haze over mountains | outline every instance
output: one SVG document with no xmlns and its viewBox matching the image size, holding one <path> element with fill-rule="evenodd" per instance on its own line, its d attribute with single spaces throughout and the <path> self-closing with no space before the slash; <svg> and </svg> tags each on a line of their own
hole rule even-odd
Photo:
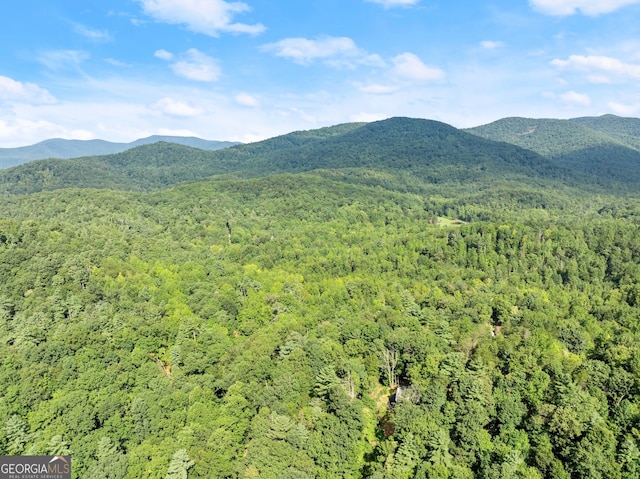
<svg viewBox="0 0 640 479">
<path fill-rule="evenodd" d="M 253 177 L 279 173 L 293 173 L 327 169 L 351 171 L 351 181 L 355 181 L 352 169 L 372 169 L 402 176 L 404 184 L 415 180 L 431 184 L 476 181 L 484 184 L 497 180 L 512 180 L 534 185 L 550 181 L 558 184 L 602 186 L 621 185 L 626 188 L 640 182 L 640 119 L 607 116 L 595 118 L 580 118 L 571 120 L 506 118 L 487 125 L 465 130 L 457 129 L 445 123 L 425 119 L 395 118 L 369 123 L 352 123 L 306 131 L 295 132 L 251 144 L 230 146 L 228 142 L 209 142 L 193 138 L 151 137 L 128 145 L 139 145 L 114 154 L 88 156 L 65 160 L 46 159 L 0 171 L 0 193 L 26 193 L 70 187 L 85 187 L 145 190 L 170 186 L 181 182 L 198 180 L 217 175 L 232 175 L 236 177 Z M 123 148 L 123 144 L 110 144 L 106 142 L 62 142 L 53 140 L 39 145 L 42 151 L 71 155 L 83 149 Z M 35 155 L 37 144 L 30 151 Z"/>
<path fill-rule="evenodd" d="M 0 148 L 0 168 L 5 168 L 40 159 L 52 158 L 67 159 L 88 156 L 115 154 L 139 146 L 162 141 L 184 145 L 205 150 L 214 150 L 235 145 L 238 142 L 216 141 L 205 140 L 195 137 L 188 137 L 155 135 L 126 143 L 117 143 L 97 139 L 93 140 L 81 140 L 49 139 L 33 145 L 14 148 Z"/>
</svg>

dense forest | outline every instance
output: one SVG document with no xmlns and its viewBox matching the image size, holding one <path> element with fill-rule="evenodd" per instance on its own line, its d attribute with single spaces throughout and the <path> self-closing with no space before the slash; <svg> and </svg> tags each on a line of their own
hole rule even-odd
<svg viewBox="0 0 640 479">
<path fill-rule="evenodd" d="M 61 160 L 40 160 L 0 171 L 0 196 L 34 193 L 39 191 L 73 187 L 133 190 L 149 190 L 169 187 L 187 181 L 195 181 L 222 175 L 232 178 L 262 177 L 270 174 L 307 172 L 321 169 L 337 171 L 356 168 L 365 168 L 396 177 L 403 173 L 403 181 L 392 185 L 393 189 L 421 188 L 423 184 L 462 183 L 475 186 L 491 184 L 498 180 L 510 180 L 539 186 L 543 183 L 580 185 L 585 187 L 616 181 L 616 189 L 622 189 L 628 177 L 604 176 L 580 163 L 567 165 L 558 163 L 534 151 L 502 141 L 486 139 L 437 121 L 406 118 L 393 118 L 368 124 L 354 123 L 289 134 L 251 144 L 235 146 L 216 151 L 206 151 L 182 145 L 160 142 L 131 149 L 117 154 Z M 610 168 L 621 169 L 627 164 L 610 163 Z"/>
<path fill-rule="evenodd" d="M 489 124 L 465 130 L 484 138 L 513 144 L 536 152 L 560 165 L 598 176 L 604 176 L 623 182 L 637 184 L 640 180 L 640 171 L 638 167 L 640 160 L 640 119 L 632 118 L 623 118 L 612 115 L 605 115 L 598 117 L 585 117 L 566 120 L 518 118 L 505 118 Z"/>
<path fill-rule="evenodd" d="M 161 143 L 132 151 L 137 161 L 132 168 L 130 152 L 96 159 L 121 176 L 110 184 L 71 183 L 88 176 L 80 161 L 48 169 L 51 188 L 35 186 L 41 161 L 6 171 L 0 205 L 0 451 L 4 455 L 71 454 L 75 478 L 108 479 L 248 478 L 503 479 L 628 479 L 640 477 L 640 234 L 640 199 L 635 182 L 593 176 L 517 146 L 485 140 L 437 123 L 417 123 L 424 136 L 402 138 L 413 121 L 398 120 L 307 132 L 211 153 Z M 221 175 L 181 184 L 170 182 L 171 152 L 194 154 L 202 170 L 185 179 L 194 180 L 214 163 Z M 145 184 L 144 172 L 165 168 L 161 182 Z M 23 179 L 21 195 L 7 186 L 15 175 Z M 188 172 L 188 163 L 178 162 L 176 172 Z"/>
</svg>

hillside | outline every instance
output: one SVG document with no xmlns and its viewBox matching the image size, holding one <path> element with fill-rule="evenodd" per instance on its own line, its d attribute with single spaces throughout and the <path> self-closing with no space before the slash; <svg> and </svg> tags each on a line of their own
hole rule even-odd
<svg viewBox="0 0 640 479">
<path fill-rule="evenodd" d="M 397 118 L 366 124 L 349 124 L 302 132 L 212 152 L 160 141 L 111 155 L 33 162 L 0 172 L 4 195 L 0 196 L 0 455 L 71 454 L 75 478 L 152 479 L 185 478 L 345 479 L 516 478 L 636 479 L 640 470 L 640 361 L 640 287 L 640 200 L 636 189 L 599 188 L 592 177 L 512 144 L 484 139 L 436 121 Z M 575 123 L 575 131 L 596 131 Z"/>
<path fill-rule="evenodd" d="M 296 132 L 249 145 L 240 145 L 211 153 L 182 146 L 162 143 L 135 148 L 118 154 L 61 161 L 49 160 L 36 162 L 0 171 L 0 193 L 24 193 L 68 187 L 94 187 L 125 189 L 154 189 L 222 174 L 231 174 L 244 177 L 269 175 L 275 173 L 311 171 L 321 169 L 341 169 L 368 168 L 404 175 L 408 174 L 422 182 L 437 184 L 456 184 L 468 182 L 488 182 L 508 179 L 527 182 L 554 181 L 576 182 L 580 176 L 530 151 L 503 143 L 483 139 L 439 122 L 404 118 L 395 118 L 368 124 L 349 124 L 305 132 Z"/>
<path fill-rule="evenodd" d="M 408 118 L 393 118 L 366 124 L 338 136 L 282 151 L 273 151 L 245 163 L 242 169 L 259 174 L 265 174 L 275 171 L 309 171 L 322 168 L 336 169 L 348 167 L 368 167 L 410 171 L 426 180 L 435 182 L 450 181 L 464 181 L 471 178 L 480 180 L 490 175 L 543 176 L 549 177 L 566 173 L 536 154 L 491 141 L 484 141 L 446 124 L 434 121 Z"/>
<path fill-rule="evenodd" d="M 160 141 L 178 144 L 206 150 L 215 150 L 232 146 L 239 143 L 220 141 L 209 141 L 194 137 L 162 136 L 151 136 L 146 138 L 139 139 L 129 143 L 117 143 L 100 140 L 77 140 L 51 139 L 29 146 L 13 148 L 0 148 L 0 169 L 18 165 L 35 160 L 55 158 L 64 159 L 112 154 L 119 153 L 138 146 L 155 143 Z"/>
<path fill-rule="evenodd" d="M 0 171 L 0 192 L 20 194 L 71 187 L 145 190 L 203 178 L 224 171 L 220 164 L 212 162 L 211 152 L 171 143 L 161 142 L 134 148 L 112 155 L 77 158 L 66 160 L 38 160 Z"/>
<path fill-rule="evenodd" d="M 636 118 L 625 118 L 612 115 L 604 115 L 597 117 L 584 117 L 572 119 L 569 121 L 586 126 L 594 130 L 599 131 L 613 138 L 630 147 L 640 150 L 640 119 Z"/>
<path fill-rule="evenodd" d="M 640 141 L 638 124 L 640 120 L 622 118 L 609 115 L 604 117 L 567 120 L 516 118 L 505 118 L 487 125 L 464 130 L 487 139 L 505 142 L 534 151 L 562 166 L 595 177 L 613 179 L 620 182 L 635 183 L 640 182 Z"/>
<path fill-rule="evenodd" d="M 246 179 L 215 179 L 147 192 L 83 189 L 76 188 L 0 198 L 0 448 L 2 455 L 71 454 L 76 478 L 165 479 L 172 468 L 189 477 L 295 479 L 451 477 L 470 478 L 637 478 L 640 338 L 637 326 L 640 304 L 637 274 L 640 269 L 640 201 L 518 183 L 518 189 L 489 188 L 466 196 L 460 186 L 418 195 L 342 181 L 348 170 L 321 169 L 313 173 L 280 174 Z M 359 169 L 360 174 L 385 179 L 389 171 Z M 373 127 L 363 136 L 373 141 L 380 130 Z M 445 126 L 437 128 L 446 138 L 457 135 Z M 404 399 L 392 401 L 401 385 Z"/>
<path fill-rule="evenodd" d="M 163 141 L 108 155 L 31 162 L 0 172 L 0 451 L 0 455 L 71 454 L 75 478 L 164 479 L 168 477 L 298 479 L 525 478 L 636 479 L 640 470 L 640 436 L 636 428 L 640 409 L 640 289 L 636 283 L 640 269 L 640 203 L 631 162 L 625 189 L 602 167 L 589 176 L 587 152 L 612 142 L 610 134 L 575 122 L 542 123 L 539 129 L 561 154 L 545 156 L 504 141 L 492 141 L 436 121 L 396 118 L 299 132 L 212 152 Z M 568 162 L 568 145 L 585 156 Z M 500 131 L 516 128 L 515 121 L 506 120 Z M 533 129 L 522 118 L 517 128 Z"/>
</svg>

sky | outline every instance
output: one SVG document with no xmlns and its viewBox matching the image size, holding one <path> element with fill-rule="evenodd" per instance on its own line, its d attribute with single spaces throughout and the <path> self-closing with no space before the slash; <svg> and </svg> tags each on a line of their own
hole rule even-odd
<svg viewBox="0 0 640 479">
<path fill-rule="evenodd" d="M 0 17 L 0 147 L 26 146 L 49 138 L 92 139 L 126 142 L 155 134 L 199 137 L 204 139 L 250 142 L 290 132 L 356 121 L 373 121 L 396 116 L 435 119 L 460 128 L 485 124 L 504 117 L 569 118 L 602 114 L 640 117 L 640 0 L 247 0 L 243 2 L 218 0 L 23 0 L 4 3 Z"/>
</svg>

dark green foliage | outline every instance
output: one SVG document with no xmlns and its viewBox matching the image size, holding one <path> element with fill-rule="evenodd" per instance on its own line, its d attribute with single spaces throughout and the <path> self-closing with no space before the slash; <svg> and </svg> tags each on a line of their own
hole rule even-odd
<svg viewBox="0 0 640 479">
<path fill-rule="evenodd" d="M 636 118 L 625 118 L 609 114 L 596 117 L 584 117 L 571 119 L 570 121 L 586 126 L 592 129 L 603 133 L 630 147 L 640 150 L 640 119 Z"/>
<path fill-rule="evenodd" d="M 473 182 L 475 191 L 481 186 L 495 186 L 495 181 L 516 181 L 537 186 L 541 184 L 564 185 L 584 182 L 594 189 L 604 182 L 609 187 L 617 181 L 635 181 L 635 172 L 620 178 L 615 165 L 610 165 L 612 175 L 602 180 L 602 164 L 597 171 L 591 171 L 568 162 L 556 163 L 534 152 L 501 142 L 490 141 L 435 121 L 404 118 L 393 118 L 367 124 L 349 124 L 305 132 L 298 132 L 248 145 L 241 145 L 212 152 L 161 142 L 132 149 L 113 155 L 65 160 L 43 160 L 0 171 L 0 194 L 28 193 L 74 186 L 131 190 L 144 190 L 160 188 L 217 175 L 258 176 L 287 172 L 330 171 L 332 175 L 341 170 L 354 181 L 406 190 L 422 189 L 425 184 L 454 185 Z M 368 168 L 364 172 L 353 168 Z"/>
<path fill-rule="evenodd" d="M 35 161 L 15 167 L 0 171 L 0 191 L 8 193 L 29 193 L 37 191 L 72 187 L 130 189 L 144 190 L 172 185 L 179 182 L 194 180 L 225 172 L 230 168 L 223 163 L 213 162 L 210 152 L 176 144 L 160 142 L 150 145 L 137 147 L 118 154 L 61 160 L 52 159 Z"/>
<path fill-rule="evenodd" d="M 610 114 L 601 117 L 566 120 L 518 118 L 507 118 L 485 125 L 465 130 L 481 137 L 497 141 L 502 141 L 534 151 L 562 166 L 576 172 L 599 178 L 603 185 L 612 180 L 637 184 L 640 180 L 640 119 L 622 118 Z"/>
</svg>

